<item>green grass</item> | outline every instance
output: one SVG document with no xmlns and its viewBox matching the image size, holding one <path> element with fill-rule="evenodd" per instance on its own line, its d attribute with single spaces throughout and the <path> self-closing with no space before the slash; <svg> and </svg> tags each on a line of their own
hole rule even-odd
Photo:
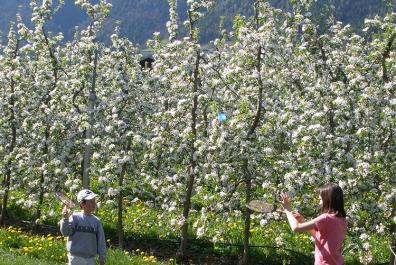
<svg viewBox="0 0 396 265">
<path fill-rule="evenodd" d="M 49 234 L 45 236 L 43 235 L 40 236 L 24 232 L 19 228 L 8 226 L 10 227 L 0 229 L 0 265 L 6 264 L 13 265 L 24 264 L 22 265 L 36 264 L 50 265 L 65 264 L 67 261 L 67 255 L 65 243 L 65 238 Z M 159 261 L 153 256 L 142 251 L 133 251 L 129 252 L 111 248 L 107 248 L 107 258 L 106 263 L 114 265 L 139 264 L 145 265 L 146 264 L 173 264 L 173 260 Z"/>
<path fill-rule="evenodd" d="M 65 264 L 66 261 L 60 262 L 52 261 L 45 259 L 41 259 L 35 258 L 29 255 L 21 255 L 14 251 L 7 250 L 0 248 L 0 265 L 52 265 Z M 140 257 L 129 257 L 120 251 L 115 250 L 111 250 L 107 260 L 107 264 L 118 265 L 130 265 L 153 264 L 173 264 L 172 260 L 168 262 L 148 261 L 144 260 L 144 258 Z"/>
<path fill-rule="evenodd" d="M 4 249 L 0 248 L 0 265 L 54 265 L 63 264 L 65 263 L 51 262 L 47 260 L 42 260 L 34 258 L 30 256 L 22 255 L 12 252 L 8 251 Z"/>
</svg>

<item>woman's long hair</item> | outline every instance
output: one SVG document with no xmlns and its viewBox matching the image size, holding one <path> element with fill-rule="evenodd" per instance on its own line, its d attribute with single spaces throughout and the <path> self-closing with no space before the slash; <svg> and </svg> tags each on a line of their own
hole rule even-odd
<svg viewBox="0 0 396 265">
<path fill-rule="evenodd" d="M 343 190 L 338 185 L 331 183 L 329 183 L 319 188 L 319 193 L 322 199 L 322 203 L 321 212 L 324 213 L 333 213 L 337 215 L 335 216 L 342 217 L 346 218 L 346 213 L 344 207 L 344 201 Z"/>
</svg>

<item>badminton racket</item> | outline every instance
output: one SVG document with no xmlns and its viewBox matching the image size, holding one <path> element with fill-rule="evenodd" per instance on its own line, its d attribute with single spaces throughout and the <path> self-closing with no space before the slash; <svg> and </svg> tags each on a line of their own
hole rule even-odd
<svg viewBox="0 0 396 265">
<path fill-rule="evenodd" d="M 68 197 L 64 192 L 57 191 L 56 193 L 55 191 L 55 195 L 58 200 L 59 200 L 65 205 L 69 208 L 75 208 L 76 206 L 76 205 L 73 201 L 73 200 Z"/>
<path fill-rule="evenodd" d="M 264 201 L 260 200 L 252 200 L 245 206 L 248 208 L 253 211 L 257 212 L 262 213 L 279 212 L 283 212 L 283 210 L 278 208 L 279 209 L 275 209 L 274 204 L 268 203 Z"/>
</svg>

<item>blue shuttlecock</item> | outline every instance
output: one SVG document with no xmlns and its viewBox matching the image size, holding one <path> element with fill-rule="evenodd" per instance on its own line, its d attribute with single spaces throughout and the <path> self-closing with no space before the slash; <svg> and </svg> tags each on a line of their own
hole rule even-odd
<svg viewBox="0 0 396 265">
<path fill-rule="evenodd" d="M 220 112 L 219 114 L 218 112 L 217 118 L 219 122 L 222 122 L 226 120 L 227 118 L 225 114 Z"/>
</svg>

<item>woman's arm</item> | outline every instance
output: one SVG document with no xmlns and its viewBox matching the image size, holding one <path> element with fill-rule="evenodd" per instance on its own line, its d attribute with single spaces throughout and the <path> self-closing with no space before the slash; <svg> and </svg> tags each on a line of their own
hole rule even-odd
<svg viewBox="0 0 396 265">
<path fill-rule="evenodd" d="M 292 231 L 295 232 L 300 232 L 307 231 L 312 235 L 314 235 L 316 227 L 316 225 L 313 220 L 305 222 L 299 223 L 292 212 L 289 210 L 285 209 L 285 212 L 290 226 Z"/>
<path fill-rule="evenodd" d="M 299 224 L 305 223 L 305 219 L 301 214 L 297 212 L 295 214 L 293 211 L 293 215 L 296 219 Z M 316 228 L 308 230 L 309 234 L 313 237 L 315 237 L 316 233 Z"/>
<path fill-rule="evenodd" d="M 314 235 L 316 227 L 316 225 L 312 220 L 307 222 L 303 222 L 300 223 L 296 218 L 295 214 L 291 211 L 291 207 L 289 198 L 287 193 L 286 193 L 282 195 L 282 200 L 281 202 L 285 210 L 286 215 L 290 226 L 293 232 L 298 232 L 309 231 L 310 235 Z M 301 220 L 303 221 L 305 219 L 300 215 L 299 214 Z"/>
</svg>

